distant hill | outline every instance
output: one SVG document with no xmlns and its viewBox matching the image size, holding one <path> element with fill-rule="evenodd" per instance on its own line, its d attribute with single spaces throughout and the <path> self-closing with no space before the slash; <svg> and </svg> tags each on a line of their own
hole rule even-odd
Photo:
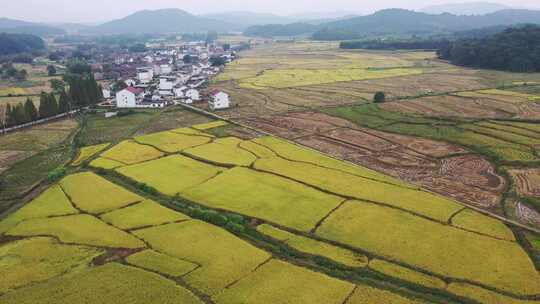
<svg viewBox="0 0 540 304">
<path fill-rule="evenodd" d="M 198 17 L 180 9 L 163 9 L 154 11 L 146 10 L 137 12 L 124 18 L 105 23 L 101 25 L 84 30 L 85 33 L 102 34 L 131 34 L 135 33 L 140 34 L 163 33 L 184 33 L 205 32 L 210 30 L 223 31 L 234 30 L 235 26 L 226 22 L 202 17 Z"/>
<path fill-rule="evenodd" d="M 277 24 L 260 25 L 252 26 L 248 28 L 244 31 L 244 34 L 250 36 L 269 37 L 288 36 L 298 36 L 312 33 L 318 30 L 321 26 L 305 23 L 293 23 L 285 25 Z"/>
<path fill-rule="evenodd" d="M 75 33 L 77 33 L 81 31 L 89 29 L 92 26 L 83 24 L 75 23 L 55 23 L 53 24 L 49 24 L 52 26 L 63 30 L 70 34 Z"/>
<path fill-rule="evenodd" d="M 30 53 L 36 51 L 40 51 L 45 49 L 45 44 L 43 40 L 39 37 L 34 35 L 24 34 L 16 34 L 0 33 L 0 56 L 17 54 L 22 53 Z"/>
<path fill-rule="evenodd" d="M 227 12 L 211 14 L 201 15 L 199 16 L 204 18 L 222 21 L 227 23 L 236 25 L 243 28 L 255 25 L 270 24 L 287 24 L 297 22 L 302 18 L 297 18 L 277 15 L 268 13 L 260 13 L 237 11 L 239 12 Z"/>
<path fill-rule="evenodd" d="M 29 34 L 41 36 L 58 35 L 65 34 L 65 31 L 59 28 L 50 26 L 44 24 L 29 22 L 18 20 L 6 18 L 0 18 L 0 32 L 22 34 Z"/>
<path fill-rule="evenodd" d="M 489 2 L 471 2 L 467 3 L 457 3 L 437 5 L 429 6 L 424 8 L 419 11 L 421 12 L 431 14 L 437 14 L 448 13 L 456 15 L 483 15 L 493 13 L 501 10 L 512 9 L 511 7 L 502 4 Z"/>
<path fill-rule="evenodd" d="M 527 23 L 540 24 L 540 11 L 524 10 L 502 10 L 490 14 L 475 16 L 459 16 L 447 13 L 443 14 L 435 15 L 400 9 L 387 9 L 375 13 L 371 15 L 333 22 L 323 24 L 321 30 L 317 31 L 313 36 L 314 39 L 326 40 L 339 40 L 356 39 L 368 36 L 401 35 L 429 35 L 454 32 L 501 25 L 510 25 Z"/>
</svg>

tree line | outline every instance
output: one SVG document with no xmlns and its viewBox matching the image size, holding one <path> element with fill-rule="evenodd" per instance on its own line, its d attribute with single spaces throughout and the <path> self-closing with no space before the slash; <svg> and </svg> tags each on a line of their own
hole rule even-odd
<svg viewBox="0 0 540 304">
<path fill-rule="evenodd" d="M 408 50 L 438 50 L 447 47 L 450 43 L 450 41 L 446 39 L 412 39 L 408 40 L 375 40 L 353 41 L 344 41 L 340 43 L 340 49 L 362 49 L 385 50 L 407 49 Z"/>
<path fill-rule="evenodd" d="M 47 118 L 73 110 L 95 105 L 103 98 L 101 86 L 96 81 L 91 73 L 84 73 L 80 74 L 68 72 L 64 77 L 64 81 L 59 80 L 51 81 L 51 86 L 53 90 L 51 93 L 41 92 L 39 99 L 39 106 L 37 109 L 31 97 L 24 102 L 14 106 L 7 104 L 5 111 L 4 127 L 9 127 L 31 122 L 40 119 Z M 76 71 L 87 69 L 78 67 Z"/>
<path fill-rule="evenodd" d="M 503 70 L 515 72 L 540 72 L 540 26 L 534 25 L 525 25 L 527 26 L 509 28 L 502 32 L 486 38 L 470 39 L 459 39 L 439 49 L 438 54 L 439 58 L 448 60 L 454 64 L 473 67 L 491 69 Z"/>
</svg>

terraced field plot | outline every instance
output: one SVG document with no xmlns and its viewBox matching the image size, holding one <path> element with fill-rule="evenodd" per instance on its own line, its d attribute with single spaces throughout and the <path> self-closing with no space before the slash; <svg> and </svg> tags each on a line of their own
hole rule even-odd
<svg viewBox="0 0 540 304">
<path fill-rule="evenodd" d="M 135 140 L 139 143 L 153 146 L 162 151 L 170 153 L 177 152 L 196 146 L 199 146 L 207 143 L 211 141 L 211 138 L 207 136 L 190 135 L 186 135 L 178 133 L 165 131 L 166 132 L 157 133 L 136 137 Z"/>
<path fill-rule="evenodd" d="M 81 148 L 79 154 L 76 159 L 72 162 L 72 165 L 75 166 L 81 165 L 81 164 L 89 159 L 93 156 L 107 148 L 110 144 L 106 143 L 104 144 L 103 144 L 91 146 Z"/>
<path fill-rule="evenodd" d="M 465 208 L 461 205 L 375 171 L 345 163 L 308 149 L 267 136 L 245 141 L 231 138 L 217 139 L 201 147 L 218 145 L 221 141 L 250 152 L 255 158 L 251 168 L 241 167 L 250 164 L 235 161 L 236 155 L 223 153 L 223 149 L 208 150 L 197 155 L 189 149 L 183 152 L 188 156 L 175 155 L 133 166 L 124 167 L 116 170 L 139 182 L 143 182 L 172 197 L 177 193 L 190 200 L 214 209 L 231 211 L 290 229 L 286 232 L 267 225 L 260 226 L 259 231 L 304 254 L 321 256 L 352 268 L 366 267 L 368 258 L 357 252 L 292 233 L 296 231 L 315 233 L 318 237 L 374 255 L 379 260 L 368 268 L 391 277 L 433 289 L 443 289 L 447 285 L 442 279 L 451 278 L 469 281 L 473 283 L 520 296 L 540 293 L 540 277 L 531 260 L 515 239 L 511 231 L 501 222 Z M 459 176 L 461 172 L 478 170 L 478 181 L 498 189 L 502 182 L 487 164 L 465 167 L 467 161 L 445 164 L 445 170 Z M 420 142 L 416 140 L 409 147 L 419 151 L 439 155 L 463 153 L 462 149 L 430 141 Z M 178 229 L 193 222 L 187 221 L 134 232 L 151 244 L 158 231 L 170 236 L 169 229 Z M 151 246 L 171 256 L 192 261 L 188 256 L 194 254 L 165 247 L 165 243 L 158 243 Z M 406 139 L 395 135 L 365 131 L 380 145 L 376 139 L 386 139 L 389 148 Z M 192 283 L 213 293 L 220 289 L 207 281 L 204 285 L 196 275 L 199 270 L 194 270 Z M 231 289 L 225 295 L 215 294 L 222 301 L 233 301 L 235 296 Z M 174 169 L 172 163 L 160 165 L 167 158 L 185 164 Z M 241 294 L 249 297 L 251 290 L 242 288 Z M 207 164 L 220 162 L 224 167 Z M 511 255 L 511 261 L 500 263 Z M 146 231 L 153 231 L 151 235 L 143 236 Z M 473 182 L 463 179 L 464 184 Z"/>
<path fill-rule="evenodd" d="M 122 142 L 108 150 L 100 156 L 108 159 L 128 165 L 139 163 L 158 158 L 165 154 L 156 149 L 150 146 L 136 143 L 135 141 L 128 140 Z"/>
</svg>

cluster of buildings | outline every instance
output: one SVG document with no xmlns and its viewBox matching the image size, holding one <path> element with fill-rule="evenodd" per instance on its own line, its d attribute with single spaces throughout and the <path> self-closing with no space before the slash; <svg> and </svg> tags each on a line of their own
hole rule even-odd
<svg viewBox="0 0 540 304">
<path fill-rule="evenodd" d="M 211 110 L 225 109 L 231 106 L 228 93 L 218 91 L 214 91 L 204 97 L 200 90 L 206 85 L 210 78 L 221 72 L 224 64 L 228 63 L 235 59 L 235 52 L 216 45 L 211 45 L 201 42 L 163 49 L 156 49 L 131 57 L 123 55 L 115 59 L 115 66 L 121 75 L 118 79 L 125 84 L 123 89 L 114 90 L 114 83 L 112 88 L 104 89 L 103 95 L 107 100 L 104 104 L 121 108 L 159 108 L 180 103 L 189 104 L 196 102 L 206 101 Z"/>
</svg>

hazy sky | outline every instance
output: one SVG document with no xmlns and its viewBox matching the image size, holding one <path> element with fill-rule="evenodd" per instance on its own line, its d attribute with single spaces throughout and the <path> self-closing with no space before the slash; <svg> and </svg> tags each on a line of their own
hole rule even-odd
<svg viewBox="0 0 540 304">
<path fill-rule="evenodd" d="M 316 12 L 330 12 L 341 11 L 361 13 L 369 13 L 380 9 L 394 7 L 413 9 L 418 9 L 429 5 L 445 3 L 459 3 L 466 2 L 466 0 L 381 0 L 375 1 L 367 0 L 237 0 L 0 0 L 0 17 L 4 17 L 43 22 L 78 22 L 83 23 L 107 21 L 125 16 L 131 13 L 142 9 L 175 8 L 181 8 L 193 13 L 206 13 L 228 11 L 249 11 L 268 12 L 280 14 L 296 14 Z M 539 0 L 511 0 L 499 1 L 495 0 L 489 2 L 497 2 L 516 7 L 540 7 Z"/>
</svg>

